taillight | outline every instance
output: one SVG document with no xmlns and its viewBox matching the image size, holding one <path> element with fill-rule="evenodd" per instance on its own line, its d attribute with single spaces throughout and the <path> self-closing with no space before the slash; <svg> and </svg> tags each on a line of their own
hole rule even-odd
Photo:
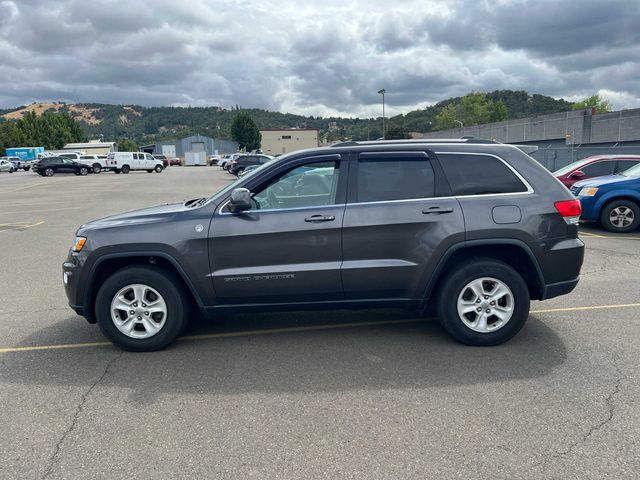
<svg viewBox="0 0 640 480">
<path fill-rule="evenodd" d="M 559 214 L 562 216 L 567 224 L 577 224 L 579 220 L 580 215 L 582 211 L 581 205 L 579 200 L 567 200 L 565 201 L 559 201 L 554 203 L 554 205 Z"/>
</svg>

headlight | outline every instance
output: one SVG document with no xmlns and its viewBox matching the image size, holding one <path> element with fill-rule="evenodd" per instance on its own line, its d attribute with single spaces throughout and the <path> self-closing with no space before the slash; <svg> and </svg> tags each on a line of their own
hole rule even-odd
<svg viewBox="0 0 640 480">
<path fill-rule="evenodd" d="M 580 196 L 593 196 L 597 193 L 598 189 L 597 187 L 586 187 L 582 189 L 581 189 L 579 193 Z"/>
<path fill-rule="evenodd" d="M 75 252 L 80 252 L 83 248 L 87 239 L 84 237 L 76 237 L 74 245 L 72 249 Z"/>
</svg>

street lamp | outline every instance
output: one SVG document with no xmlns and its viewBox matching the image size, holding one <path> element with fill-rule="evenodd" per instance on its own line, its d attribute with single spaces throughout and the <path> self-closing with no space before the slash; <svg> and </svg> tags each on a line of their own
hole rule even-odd
<svg viewBox="0 0 640 480">
<path fill-rule="evenodd" d="M 382 95 L 382 131 L 383 129 L 382 136 L 383 140 L 384 140 L 386 136 L 385 123 L 385 102 L 384 98 L 386 91 L 386 89 L 382 88 L 377 93 Z"/>
</svg>

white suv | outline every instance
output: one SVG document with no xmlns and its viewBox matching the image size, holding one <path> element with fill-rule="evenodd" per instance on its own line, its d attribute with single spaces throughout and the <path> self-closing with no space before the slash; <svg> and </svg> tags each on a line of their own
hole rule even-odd
<svg viewBox="0 0 640 480">
<path fill-rule="evenodd" d="M 108 154 L 107 159 L 107 167 L 113 169 L 115 173 L 122 173 L 126 174 L 133 170 L 145 170 L 149 173 L 155 172 L 160 173 L 163 169 L 163 161 L 154 159 L 152 155 L 144 152 L 113 152 Z"/>
</svg>

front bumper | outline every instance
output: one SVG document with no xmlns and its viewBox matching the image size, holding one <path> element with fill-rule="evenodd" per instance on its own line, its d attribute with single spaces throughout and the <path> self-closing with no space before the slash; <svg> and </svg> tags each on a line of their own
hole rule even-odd
<svg viewBox="0 0 640 480">
<path fill-rule="evenodd" d="M 62 268 L 63 282 L 69 306 L 79 315 L 84 317 L 91 323 L 95 323 L 92 313 L 87 308 L 84 304 L 84 300 L 81 296 L 79 286 L 81 280 L 80 273 L 85 261 L 86 256 L 81 253 L 75 253 L 70 250 L 66 260 L 63 264 Z"/>
</svg>

